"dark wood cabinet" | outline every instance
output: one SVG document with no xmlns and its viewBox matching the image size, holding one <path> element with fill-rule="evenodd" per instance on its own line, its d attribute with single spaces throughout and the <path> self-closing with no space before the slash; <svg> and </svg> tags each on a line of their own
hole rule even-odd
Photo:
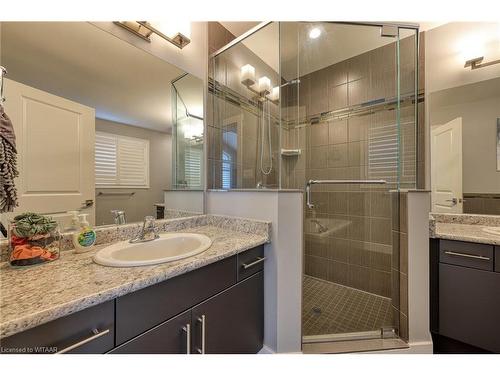
<svg viewBox="0 0 500 375">
<path fill-rule="evenodd" d="M 27 352 L 21 348 L 33 348 L 33 353 L 48 353 L 61 350 L 71 353 L 152 354 L 196 354 L 200 352 L 217 354 L 234 353 L 256 353 L 263 347 L 264 315 L 263 246 L 247 251 L 115 299 L 0 340 L 0 345 L 4 354 L 9 349 L 21 349 L 21 353 Z"/>
<path fill-rule="evenodd" d="M 439 332 L 444 336 L 488 350 L 500 353 L 500 274 L 481 270 L 444 264 L 440 264 L 439 269 L 440 286 L 439 291 Z"/>
<path fill-rule="evenodd" d="M 114 347 L 114 301 L 109 301 L 44 324 L 26 331 L 5 338 L 0 341 L 2 353 L 23 354 L 48 354 L 58 352 L 65 352 L 73 354 L 98 354 L 107 352 Z"/>
<path fill-rule="evenodd" d="M 495 270 L 496 272 L 500 272 L 500 246 L 495 246 Z"/>
<path fill-rule="evenodd" d="M 478 353 L 487 352 L 500 353 L 500 301 L 499 297 L 500 283 L 500 273 L 494 272 L 494 265 L 499 261 L 498 254 L 493 245 L 489 245 L 454 241 L 431 239 L 430 250 L 430 326 L 433 337 L 435 353 Z"/>
<path fill-rule="evenodd" d="M 174 316 L 221 291 L 230 287 L 236 283 L 236 255 L 160 283 L 123 296 L 116 299 L 116 344 L 119 345 Z"/>
<path fill-rule="evenodd" d="M 191 311 L 189 310 L 159 325 L 110 351 L 113 354 L 187 354 L 191 344 Z"/>
<path fill-rule="evenodd" d="M 229 354 L 238 353 L 243 354 L 256 353 L 262 348 L 264 319 L 263 314 L 263 272 L 259 272 L 229 289 L 211 298 L 192 309 L 193 325 L 193 352 L 197 353 L 202 352 L 209 354 Z"/>
</svg>

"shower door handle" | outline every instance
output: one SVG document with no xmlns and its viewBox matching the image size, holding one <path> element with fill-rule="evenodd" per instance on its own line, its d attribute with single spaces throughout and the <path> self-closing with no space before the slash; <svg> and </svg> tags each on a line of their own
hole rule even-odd
<svg viewBox="0 0 500 375">
<path fill-rule="evenodd" d="M 368 184 L 377 184 L 381 185 L 387 183 L 386 180 L 309 180 L 306 184 L 305 190 L 306 194 L 306 202 L 309 209 L 311 209 L 315 207 L 311 200 L 311 189 L 312 185 L 319 184 L 357 184 L 361 185 Z"/>
</svg>

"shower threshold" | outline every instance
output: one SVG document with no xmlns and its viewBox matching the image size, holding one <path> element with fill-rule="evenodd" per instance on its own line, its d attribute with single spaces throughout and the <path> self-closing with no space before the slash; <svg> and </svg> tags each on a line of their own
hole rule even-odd
<svg viewBox="0 0 500 375">
<path fill-rule="evenodd" d="M 404 350 L 409 349 L 409 344 L 397 337 L 395 338 L 388 338 L 358 339 L 334 341 L 318 342 L 303 343 L 302 348 L 302 352 L 305 354 L 338 354 L 345 353 L 378 352 L 400 350 Z"/>
<path fill-rule="evenodd" d="M 398 337 L 393 328 L 387 329 L 368 331 L 360 332 L 338 333 L 326 334 L 320 335 L 304 336 L 302 341 L 304 344 L 311 343 L 334 342 L 341 341 L 368 340 L 371 339 L 392 339 Z"/>
</svg>

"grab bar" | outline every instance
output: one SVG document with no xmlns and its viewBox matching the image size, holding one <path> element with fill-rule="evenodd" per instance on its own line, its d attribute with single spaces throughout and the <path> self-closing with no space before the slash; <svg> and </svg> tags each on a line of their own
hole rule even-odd
<svg viewBox="0 0 500 375">
<path fill-rule="evenodd" d="M 312 185 L 319 184 L 386 184 L 386 180 L 309 180 L 306 184 L 305 191 L 306 189 L 306 202 L 309 209 L 311 209 L 315 207 L 311 200 L 311 192 L 310 190 Z"/>
</svg>

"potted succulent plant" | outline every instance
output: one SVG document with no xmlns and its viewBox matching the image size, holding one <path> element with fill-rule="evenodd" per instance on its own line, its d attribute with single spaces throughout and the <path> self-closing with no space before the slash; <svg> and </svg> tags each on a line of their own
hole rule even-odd
<svg viewBox="0 0 500 375">
<path fill-rule="evenodd" d="M 35 213 L 27 212 L 15 217 L 11 223 L 9 231 L 10 254 L 9 259 L 10 265 L 14 267 L 23 267 L 41 264 L 58 259 L 60 252 L 60 236 L 57 223 L 50 217 L 40 215 Z"/>
</svg>

